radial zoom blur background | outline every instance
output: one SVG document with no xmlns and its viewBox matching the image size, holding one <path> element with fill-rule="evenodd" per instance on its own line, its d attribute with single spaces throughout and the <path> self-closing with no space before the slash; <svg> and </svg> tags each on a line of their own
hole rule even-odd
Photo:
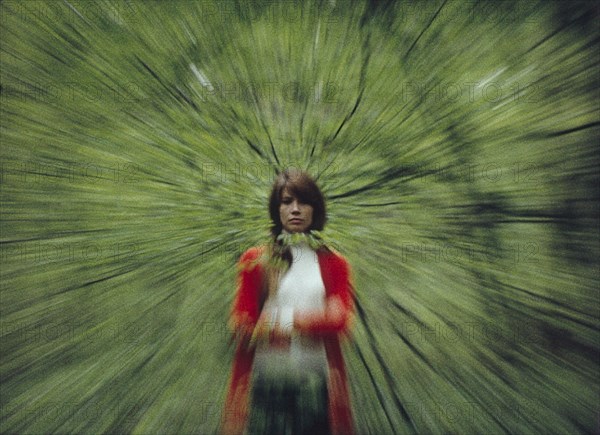
<svg viewBox="0 0 600 435">
<path fill-rule="evenodd" d="M 352 264 L 356 295 L 356 314 L 350 339 L 343 343 L 358 434 L 594 433 L 599 430 L 599 298 L 598 7 L 595 2 L 557 1 L 284 2 L 254 1 L 95 2 L 90 1 L 1 1 L 1 243 L 1 433 L 214 433 L 218 426 L 233 353 L 226 322 L 235 287 L 236 260 L 247 247 L 267 242 L 267 196 L 276 171 L 290 166 L 309 170 L 327 197 L 329 222 L 323 234 Z"/>
</svg>

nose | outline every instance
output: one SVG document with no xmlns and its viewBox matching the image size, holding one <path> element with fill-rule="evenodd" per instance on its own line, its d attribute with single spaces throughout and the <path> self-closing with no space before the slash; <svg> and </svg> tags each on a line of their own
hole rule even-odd
<svg viewBox="0 0 600 435">
<path fill-rule="evenodd" d="M 299 202 L 296 200 L 295 199 L 292 203 L 292 210 L 291 210 L 293 214 L 299 214 L 300 212 Z"/>
</svg>

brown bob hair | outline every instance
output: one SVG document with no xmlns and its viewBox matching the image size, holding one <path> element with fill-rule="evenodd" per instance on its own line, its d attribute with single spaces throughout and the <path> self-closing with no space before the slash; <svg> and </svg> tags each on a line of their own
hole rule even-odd
<svg viewBox="0 0 600 435">
<path fill-rule="evenodd" d="M 269 211 L 272 222 L 271 233 L 276 238 L 281 232 L 283 227 L 280 217 L 280 208 L 283 191 L 287 187 L 289 191 L 305 204 L 310 204 L 313 208 L 313 213 L 312 222 L 308 230 L 313 230 L 322 231 L 327 220 L 325 202 L 323 194 L 312 177 L 305 172 L 297 169 L 289 168 L 278 174 L 273 185 L 269 201 Z"/>
<path fill-rule="evenodd" d="M 283 246 L 282 242 L 277 240 L 282 231 L 283 227 L 280 217 L 280 208 L 283 192 L 286 188 L 301 201 L 313 207 L 313 219 L 308 231 L 313 230 L 321 231 L 326 223 L 326 213 L 324 197 L 316 183 L 306 172 L 296 169 L 286 169 L 277 175 L 271 191 L 269 202 L 269 211 L 272 223 L 271 231 L 273 238 L 273 249 L 268 257 L 275 260 L 281 260 L 289 267 L 293 260 L 290 248 Z M 264 282 L 264 286 L 261 292 L 260 305 L 261 309 L 267 297 L 275 292 L 278 278 L 283 270 L 272 266 L 267 262 L 266 274 L 267 278 Z M 329 250 L 328 246 L 323 246 L 319 249 Z M 320 235 L 315 237 L 320 239 Z"/>
</svg>

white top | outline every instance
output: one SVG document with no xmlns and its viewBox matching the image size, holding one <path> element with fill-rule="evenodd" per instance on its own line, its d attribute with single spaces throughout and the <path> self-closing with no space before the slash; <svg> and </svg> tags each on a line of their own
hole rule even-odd
<svg viewBox="0 0 600 435">
<path fill-rule="evenodd" d="M 277 292 L 265 302 L 264 310 L 278 310 L 281 326 L 293 327 L 293 314 L 295 310 L 325 310 L 325 290 L 320 271 L 317 254 L 305 241 L 291 246 L 292 260 L 291 266 L 280 279 Z M 271 377 L 292 378 L 301 377 L 306 374 L 317 373 L 327 376 L 327 362 L 325 349 L 322 340 L 293 334 L 289 348 L 272 348 L 266 343 L 262 342 L 258 345 L 255 356 L 254 366 L 255 374 Z"/>
</svg>

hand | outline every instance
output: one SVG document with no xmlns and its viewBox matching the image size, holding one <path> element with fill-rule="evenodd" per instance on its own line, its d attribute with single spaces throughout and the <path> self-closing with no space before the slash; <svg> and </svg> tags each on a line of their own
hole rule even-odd
<svg viewBox="0 0 600 435">
<path fill-rule="evenodd" d="M 327 299 L 324 310 L 308 310 L 295 313 L 294 318 L 294 328 L 301 333 L 312 333 L 326 330 L 337 333 L 342 331 L 347 326 L 347 316 L 344 305 L 338 296 L 332 296 Z"/>
</svg>

